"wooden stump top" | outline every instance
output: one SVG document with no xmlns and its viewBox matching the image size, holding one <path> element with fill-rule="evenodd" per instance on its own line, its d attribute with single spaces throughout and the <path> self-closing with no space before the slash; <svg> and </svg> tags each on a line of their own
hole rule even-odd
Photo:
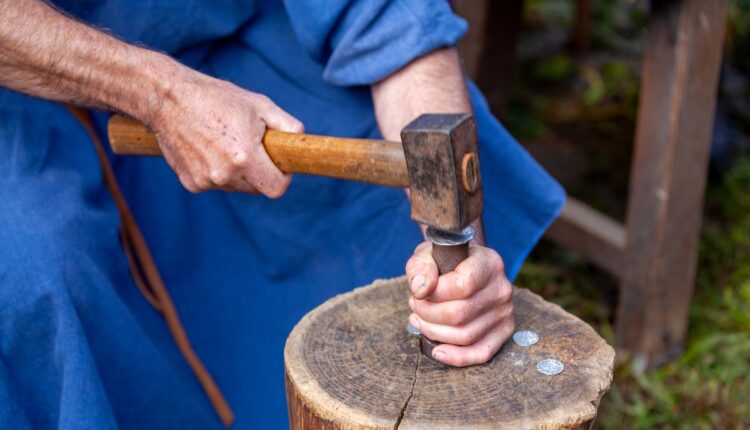
<svg viewBox="0 0 750 430">
<path fill-rule="evenodd" d="M 497 428 L 564 429 L 588 428 L 595 418 L 599 400 L 611 383 L 615 352 L 588 324 L 525 289 L 515 288 L 514 297 L 517 330 L 530 329 L 539 334 L 540 342 L 528 347 L 522 347 L 509 340 L 489 364 L 464 368 L 450 368 L 420 355 L 417 338 L 407 334 L 404 329 L 409 313 L 407 302 L 409 291 L 404 277 L 372 284 L 333 298 L 311 312 L 298 323 L 288 338 L 285 351 L 285 361 L 290 418 L 293 429 L 493 429 Z M 554 377 L 538 373 L 536 363 L 545 358 L 555 358 L 565 365 L 564 371 Z"/>
</svg>

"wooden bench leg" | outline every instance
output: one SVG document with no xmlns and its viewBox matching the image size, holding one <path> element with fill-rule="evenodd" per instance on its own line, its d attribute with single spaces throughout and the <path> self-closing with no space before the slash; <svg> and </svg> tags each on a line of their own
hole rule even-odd
<svg viewBox="0 0 750 430">
<path fill-rule="evenodd" d="M 638 119 L 627 216 L 627 254 L 624 259 L 616 335 L 618 349 L 632 353 L 630 357 L 643 368 L 657 366 L 673 358 L 681 352 L 686 333 L 688 311 L 694 284 L 708 160 L 725 25 L 725 0 L 699 0 L 665 1 L 652 1 L 653 9 L 646 42 Z"/>
</svg>

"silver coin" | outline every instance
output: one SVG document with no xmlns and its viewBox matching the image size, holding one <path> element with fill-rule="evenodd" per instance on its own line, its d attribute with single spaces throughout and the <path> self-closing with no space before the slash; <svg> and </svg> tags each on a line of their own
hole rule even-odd
<svg viewBox="0 0 750 430">
<path fill-rule="evenodd" d="M 561 373 L 564 369 L 563 363 L 555 359 L 545 359 L 537 362 L 537 370 L 543 374 L 552 376 Z"/>
<path fill-rule="evenodd" d="M 529 330 L 522 330 L 514 333 L 512 338 L 515 343 L 520 346 L 527 347 L 536 344 L 539 340 L 539 336 L 536 332 Z"/>
<path fill-rule="evenodd" d="M 406 327 L 406 331 L 408 334 L 417 336 L 421 335 L 421 334 L 420 330 L 414 327 L 409 324 L 407 324 Z"/>
</svg>

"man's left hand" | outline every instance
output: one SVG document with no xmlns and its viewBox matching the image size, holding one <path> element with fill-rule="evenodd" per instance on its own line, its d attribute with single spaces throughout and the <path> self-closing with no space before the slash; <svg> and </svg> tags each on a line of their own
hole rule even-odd
<svg viewBox="0 0 750 430">
<path fill-rule="evenodd" d="M 496 251 L 482 246 L 470 244 L 468 258 L 459 264 L 453 272 L 438 276 L 438 268 L 432 256 L 432 243 L 424 242 L 418 246 L 406 266 L 406 273 L 412 293 L 409 303 L 412 312 L 408 322 L 429 339 L 444 343 L 433 350 L 433 358 L 448 365 L 459 367 L 485 363 L 491 359 L 514 331 L 514 317 L 511 299 L 512 285 L 505 275 L 503 261 Z"/>
</svg>

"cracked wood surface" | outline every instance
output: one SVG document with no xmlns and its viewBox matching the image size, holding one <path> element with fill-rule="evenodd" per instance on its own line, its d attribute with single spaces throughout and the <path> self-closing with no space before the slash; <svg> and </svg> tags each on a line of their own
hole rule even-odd
<svg viewBox="0 0 750 430">
<path fill-rule="evenodd" d="M 514 289 L 517 329 L 532 329 L 540 335 L 540 341 L 531 347 L 522 348 L 509 341 L 489 364 L 460 369 L 443 366 L 423 357 L 419 352 L 417 339 L 404 332 L 408 312 L 408 287 L 404 277 L 374 283 L 331 299 L 305 316 L 289 335 L 285 350 L 287 395 L 292 429 L 467 429 L 587 429 L 595 418 L 599 401 L 611 382 L 614 351 L 589 325 L 555 305 L 524 289 Z M 537 372 L 535 363 L 545 358 L 555 358 L 565 363 L 565 370 L 558 376 L 546 376 Z"/>
</svg>

